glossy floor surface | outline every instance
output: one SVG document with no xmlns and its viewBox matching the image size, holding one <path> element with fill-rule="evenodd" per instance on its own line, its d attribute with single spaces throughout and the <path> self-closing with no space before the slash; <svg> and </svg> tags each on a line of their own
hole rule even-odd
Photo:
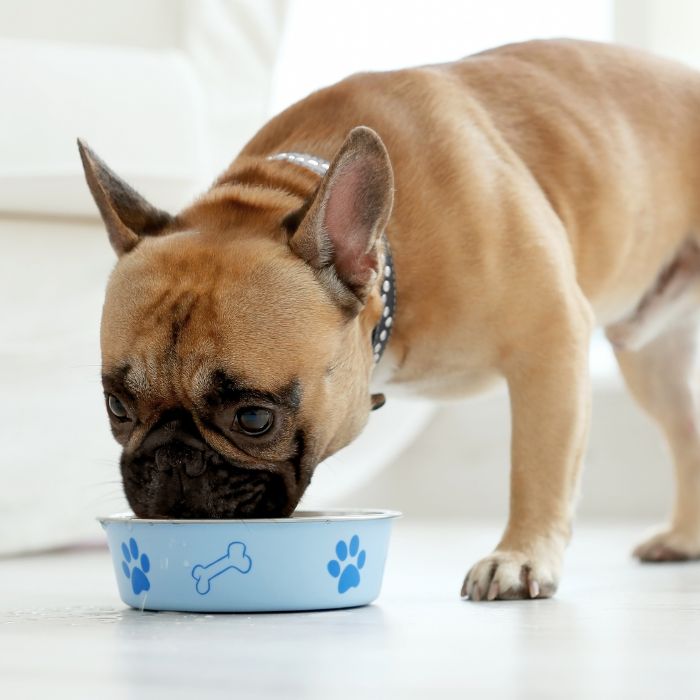
<svg viewBox="0 0 700 700">
<path fill-rule="evenodd" d="M 404 520 L 396 525 L 382 594 L 375 604 L 365 608 L 310 613 L 219 615 L 145 613 L 125 608 L 117 597 L 112 567 L 106 551 L 62 553 L 0 561 L 0 697 L 5 698 L 275 698 L 562 698 L 631 698 L 700 698 L 700 564 L 640 565 L 628 553 L 641 533 L 638 525 L 578 524 L 568 555 L 564 580 L 556 599 L 525 602 L 473 603 L 460 601 L 458 593 L 465 570 L 496 541 L 499 532 L 493 524 Z"/>
</svg>

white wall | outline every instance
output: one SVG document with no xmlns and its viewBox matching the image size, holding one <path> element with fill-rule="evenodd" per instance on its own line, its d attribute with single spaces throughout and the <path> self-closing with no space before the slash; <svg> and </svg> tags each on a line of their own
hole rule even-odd
<svg viewBox="0 0 700 700">
<path fill-rule="evenodd" d="M 698 32 L 700 28 L 700 3 L 695 0 L 615 0 L 615 40 L 621 43 L 647 49 L 659 54 L 682 61 L 693 66 L 700 67 L 700 41 L 698 41 Z"/>
<path fill-rule="evenodd" d="M 275 113 L 314 90 L 343 78 L 352 73 L 367 70 L 384 70 L 428 63 L 455 60 L 466 55 L 501 44 L 535 38 L 566 36 L 609 41 L 613 35 L 613 9 L 611 0 L 581 0 L 563 2 L 559 0 L 492 0 L 488 2 L 481 0 L 355 0 L 349 3 L 324 0 L 292 0 L 273 88 L 271 112 Z"/>
</svg>

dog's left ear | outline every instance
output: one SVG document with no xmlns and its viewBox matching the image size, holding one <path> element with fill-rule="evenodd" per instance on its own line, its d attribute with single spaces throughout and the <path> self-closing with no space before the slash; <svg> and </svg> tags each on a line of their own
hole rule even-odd
<svg viewBox="0 0 700 700">
<path fill-rule="evenodd" d="M 97 205 L 107 230 L 111 245 L 119 257 L 133 249 L 143 235 L 151 235 L 161 232 L 166 225 L 172 221 L 172 217 L 167 213 L 154 207 L 109 168 L 84 142 L 78 139 L 78 146 L 88 186 Z"/>
<path fill-rule="evenodd" d="M 379 136 L 368 127 L 358 127 L 352 130 L 331 164 L 310 205 L 302 212 L 290 215 L 285 224 L 292 234 L 289 243 L 292 250 L 316 270 L 320 281 L 339 305 L 352 315 L 358 313 L 364 304 L 377 278 L 379 265 L 378 241 L 390 217 L 393 201 L 393 175 L 388 153 Z"/>
</svg>

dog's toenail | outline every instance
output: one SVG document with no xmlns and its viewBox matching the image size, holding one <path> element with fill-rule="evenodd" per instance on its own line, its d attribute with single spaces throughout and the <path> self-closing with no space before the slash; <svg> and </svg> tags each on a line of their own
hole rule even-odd
<svg viewBox="0 0 700 700">
<path fill-rule="evenodd" d="M 535 580 L 531 580 L 529 583 L 529 593 L 531 598 L 538 598 L 540 591 L 539 583 Z"/>
</svg>

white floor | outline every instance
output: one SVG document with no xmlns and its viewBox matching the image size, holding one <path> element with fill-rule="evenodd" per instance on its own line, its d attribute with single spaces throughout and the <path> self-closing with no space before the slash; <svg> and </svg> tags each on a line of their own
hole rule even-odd
<svg viewBox="0 0 700 700">
<path fill-rule="evenodd" d="M 373 606 L 354 610 L 272 615 L 205 615 L 140 612 L 125 608 L 118 599 L 110 561 L 105 551 L 47 555 L 0 561 L 0 698 L 213 698 L 466 698 L 519 698 L 594 699 L 700 698 L 700 564 L 638 565 L 628 555 L 640 532 L 638 525 L 578 525 L 569 553 L 564 581 L 555 600 L 526 602 L 470 603 L 458 599 L 463 572 L 495 541 L 498 531 L 493 525 L 412 521 L 405 517 L 395 529 L 382 596 Z"/>
</svg>

